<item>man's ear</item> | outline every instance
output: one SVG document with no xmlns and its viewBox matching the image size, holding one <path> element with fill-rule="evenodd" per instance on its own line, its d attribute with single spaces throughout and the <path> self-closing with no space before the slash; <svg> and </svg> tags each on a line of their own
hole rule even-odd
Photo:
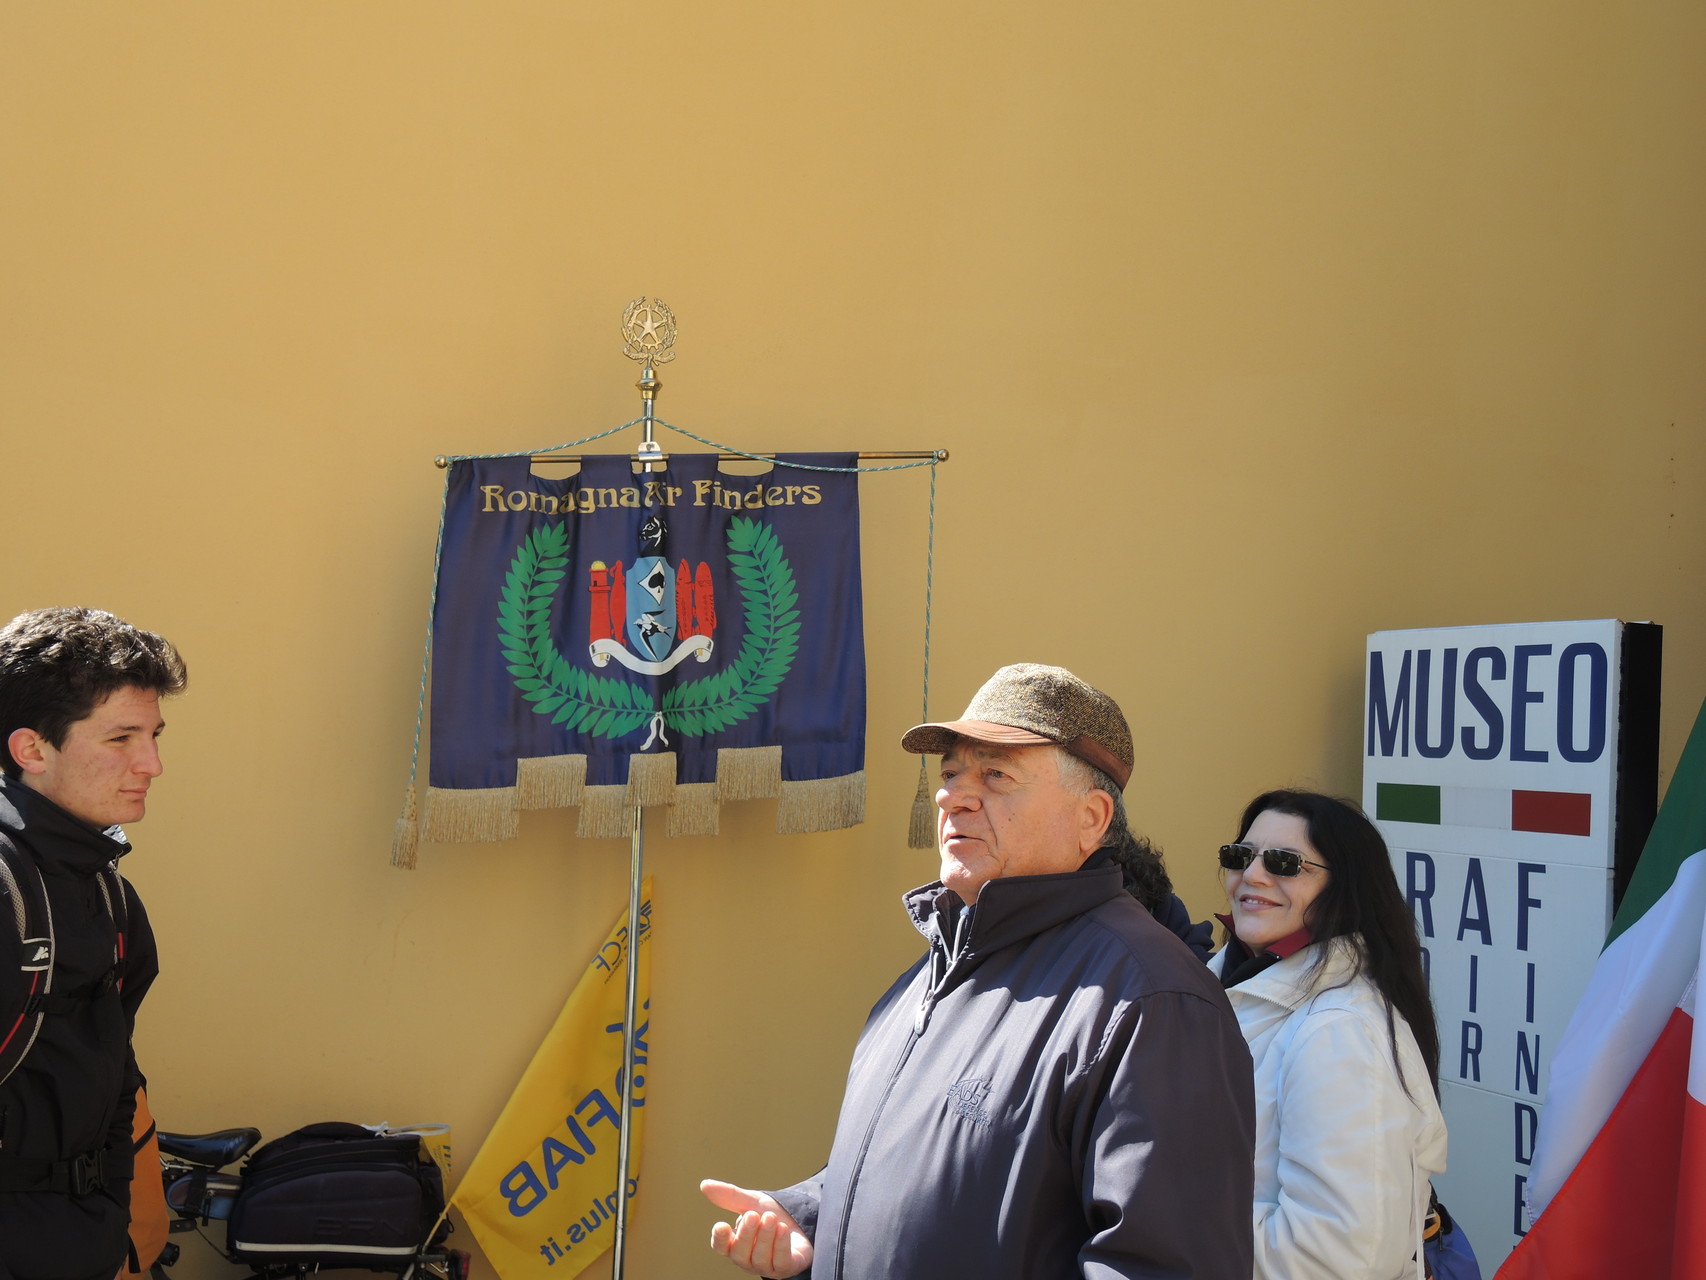
<svg viewBox="0 0 1706 1280">
<path fill-rule="evenodd" d="M 1081 810 L 1080 843 L 1082 853 L 1086 856 L 1099 847 L 1114 814 L 1114 801 L 1107 792 L 1094 787 L 1084 795 Z"/>
<path fill-rule="evenodd" d="M 47 768 L 47 758 L 43 748 L 50 745 L 38 731 L 28 728 L 20 728 L 13 731 L 6 743 L 14 760 L 23 772 L 33 774 L 44 773 Z"/>
</svg>

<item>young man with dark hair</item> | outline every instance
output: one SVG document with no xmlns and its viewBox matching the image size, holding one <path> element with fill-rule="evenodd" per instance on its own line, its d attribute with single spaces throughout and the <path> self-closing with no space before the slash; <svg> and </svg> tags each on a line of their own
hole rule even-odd
<svg viewBox="0 0 1706 1280">
<path fill-rule="evenodd" d="M 154 939 L 140 901 L 115 866 L 130 847 L 120 824 L 142 819 L 150 785 L 162 770 L 156 740 L 164 726 L 158 700 L 187 686 L 185 664 L 169 642 L 106 613 L 82 608 L 52 608 L 22 614 L 0 629 L 0 1280 L 111 1280 L 127 1262 L 133 1114 L 141 1078 L 130 1043 L 136 1009 L 158 971 Z"/>
</svg>

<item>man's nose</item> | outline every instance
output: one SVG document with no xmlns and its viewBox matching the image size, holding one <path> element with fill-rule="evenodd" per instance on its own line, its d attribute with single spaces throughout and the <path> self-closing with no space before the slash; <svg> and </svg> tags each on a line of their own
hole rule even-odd
<svg viewBox="0 0 1706 1280">
<path fill-rule="evenodd" d="M 943 781 L 935 796 L 938 807 L 946 812 L 967 810 L 976 807 L 980 802 L 973 787 L 963 781 L 964 775 L 957 775 L 953 778 Z"/>
<path fill-rule="evenodd" d="M 141 748 L 133 761 L 132 770 L 149 777 L 159 776 L 163 771 L 163 765 L 156 740 L 150 738 Z"/>
</svg>

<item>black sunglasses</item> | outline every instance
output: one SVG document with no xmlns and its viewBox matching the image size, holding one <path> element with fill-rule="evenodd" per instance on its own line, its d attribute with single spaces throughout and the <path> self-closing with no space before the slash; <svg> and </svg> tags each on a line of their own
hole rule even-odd
<svg viewBox="0 0 1706 1280">
<path fill-rule="evenodd" d="M 1247 869 L 1259 854 L 1267 872 L 1275 877 L 1290 878 L 1299 875 L 1305 865 L 1328 869 L 1324 864 L 1310 862 L 1295 850 L 1275 848 L 1260 849 L 1244 843 L 1232 843 L 1219 846 L 1219 859 L 1221 867 L 1227 870 L 1240 871 Z"/>
</svg>

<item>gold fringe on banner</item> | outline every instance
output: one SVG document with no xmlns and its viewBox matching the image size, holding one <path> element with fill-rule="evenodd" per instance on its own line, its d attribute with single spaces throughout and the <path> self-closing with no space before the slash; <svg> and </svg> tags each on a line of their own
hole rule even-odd
<svg viewBox="0 0 1706 1280">
<path fill-rule="evenodd" d="M 839 777 L 783 782 L 777 812 L 776 830 L 784 835 L 841 829 L 863 822 L 866 790 L 864 771 Z"/>
<path fill-rule="evenodd" d="M 582 755 L 564 755 L 555 757 L 525 758 L 518 760 L 517 790 L 520 809 L 529 811 L 573 806 L 581 803 L 586 773 L 586 757 Z"/>
<path fill-rule="evenodd" d="M 402 810 L 395 826 L 391 852 L 391 865 L 404 869 L 416 868 L 419 839 L 419 829 L 417 817 L 417 796 L 412 779 L 406 791 Z"/>
<path fill-rule="evenodd" d="M 676 783 L 672 801 L 667 810 L 666 833 L 669 837 L 688 836 L 714 836 L 718 834 L 719 807 L 716 783 Z"/>
<path fill-rule="evenodd" d="M 436 843 L 459 843 L 513 839 L 519 830 L 519 812 L 516 806 L 516 789 L 512 787 L 476 789 L 428 788 L 419 838 Z"/>
<path fill-rule="evenodd" d="M 578 838 L 628 838 L 633 832 L 633 806 L 627 785 L 589 785 L 584 787 L 576 833 Z"/>
<path fill-rule="evenodd" d="M 719 748 L 716 783 L 720 800 L 727 801 L 778 797 L 782 792 L 781 764 L 782 749 L 779 745 L 753 748 Z"/>
<path fill-rule="evenodd" d="M 938 810 L 934 802 L 928 771 L 928 757 L 921 758 L 919 783 L 910 814 L 908 834 L 908 847 L 914 849 L 931 849 L 936 847 L 936 821 Z"/>
<path fill-rule="evenodd" d="M 419 842 L 460 843 L 507 840 L 518 836 L 520 811 L 579 806 L 577 838 L 630 838 L 635 807 L 665 807 L 670 836 L 717 835 L 722 802 L 778 797 L 776 831 L 793 834 L 841 829 L 864 821 L 866 788 L 864 771 L 833 778 L 784 782 L 781 777 L 782 747 L 772 747 L 719 749 L 717 781 L 682 785 L 676 781 L 678 758 L 675 751 L 631 756 L 626 785 L 587 786 L 585 755 L 519 759 L 515 787 L 476 789 L 428 788 L 418 819 L 415 790 L 408 791 L 393 835 L 391 864 L 407 869 L 416 866 Z M 912 847 L 934 847 L 932 809 L 922 775 L 909 838 Z"/>
<path fill-rule="evenodd" d="M 629 760 L 628 793 L 628 805 L 648 807 L 671 804 L 676 787 L 677 758 L 675 752 L 661 752 L 656 754 L 631 756 Z"/>
</svg>

